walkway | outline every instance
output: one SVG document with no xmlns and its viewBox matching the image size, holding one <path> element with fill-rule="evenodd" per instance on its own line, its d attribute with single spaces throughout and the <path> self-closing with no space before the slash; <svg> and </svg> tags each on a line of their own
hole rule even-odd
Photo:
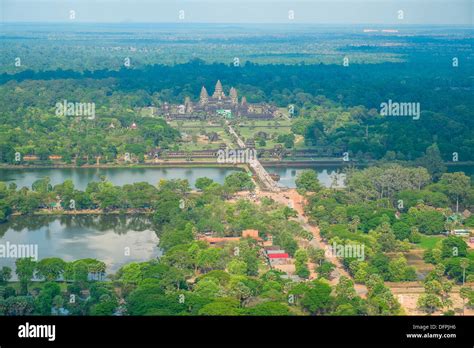
<svg viewBox="0 0 474 348">
<path fill-rule="evenodd" d="M 280 192 L 281 189 L 261 164 L 257 157 L 256 159 L 251 159 L 248 163 L 250 169 L 254 175 L 258 178 L 261 188 L 272 192 Z M 245 148 L 246 146 L 244 142 L 238 135 L 230 124 L 227 122 L 229 132 L 233 137 L 240 148 Z"/>
</svg>

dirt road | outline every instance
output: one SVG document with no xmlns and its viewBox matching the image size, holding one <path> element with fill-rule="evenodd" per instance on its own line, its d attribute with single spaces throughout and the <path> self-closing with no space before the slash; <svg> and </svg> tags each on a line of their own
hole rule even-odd
<svg viewBox="0 0 474 348">
<path fill-rule="evenodd" d="M 294 220 L 299 222 L 302 227 L 313 235 L 313 239 L 308 244 L 314 247 L 325 250 L 328 250 L 329 246 L 321 237 L 319 228 L 310 224 L 308 218 L 304 213 L 304 205 L 305 201 L 304 197 L 297 192 L 296 189 L 290 189 L 277 193 L 261 191 L 257 189 L 257 197 L 261 198 L 266 197 L 270 198 L 282 204 L 293 208 L 298 214 Z M 335 265 L 335 268 L 332 274 L 331 285 L 335 285 L 339 282 L 339 278 L 342 276 L 352 278 L 344 268 L 340 259 L 335 256 L 331 253 L 326 253 L 326 259 Z M 367 293 L 367 288 L 361 284 L 355 284 L 356 291 L 360 296 L 365 297 Z M 317 275 L 314 270 L 314 264 L 310 263 L 308 265 L 310 272 L 310 279 L 315 279 Z"/>
</svg>

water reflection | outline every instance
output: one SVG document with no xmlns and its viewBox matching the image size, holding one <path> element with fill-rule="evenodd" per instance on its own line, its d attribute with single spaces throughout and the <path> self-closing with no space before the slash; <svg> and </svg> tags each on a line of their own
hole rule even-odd
<svg viewBox="0 0 474 348">
<path fill-rule="evenodd" d="M 345 178 L 345 175 L 340 168 L 332 167 L 323 168 L 319 167 L 309 168 L 272 167 L 268 166 L 266 168 L 269 173 L 279 174 L 280 178 L 278 184 L 283 187 L 296 188 L 296 179 L 299 173 L 305 170 L 311 169 L 317 172 L 319 181 L 326 187 L 343 187 Z"/>
<path fill-rule="evenodd" d="M 36 168 L 10 169 L 0 168 L 0 180 L 9 183 L 14 181 L 19 188 L 25 186 L 30 187 L 33 182 L 39 179 L 47 176 L 51 178 L 51 183 L 54 185 L 61 183 L 68 179 L 72 180 L 76 188 L 80 190 L 84 190 L 89 182 L 100 181 L 101 176 L 104 176 L 115 185 L 121 186 L 138 182 L 146 182 L 156 186 L 161 179 L 187 179 L 192 187 L 198 177 L 208 177 L 217 182 L 222 184 L 225 177 L 239 168 L 207 168 L 203 167 L 187 168 L 161 168 L 151 167 L 149 168 L 56 168 L 52 169 L 44 168 Z"/>
<path fill-rule="evenodd" d="M 124 264 L 131 262 L 145 261 L 161 256 L 161 250 L 157 247 L 159 240 L 148 217 L 143 215 L 128 216 L 108 215 L 88 215 L 84 216 L 67 216 L 53 217 L 49 216 L 15 217 L 5 224 L 0 224 L 0 243 L 21 244 L 38 244 L 38 258 L 59 257 L 67 261 L 71 261 L 84 258 L 95 258 L 106 263 L 108 272 L 114 272 Z M 14 258 L 0 258 L 0 266 L 8 266 L 14 268 Z"/>
</svg>

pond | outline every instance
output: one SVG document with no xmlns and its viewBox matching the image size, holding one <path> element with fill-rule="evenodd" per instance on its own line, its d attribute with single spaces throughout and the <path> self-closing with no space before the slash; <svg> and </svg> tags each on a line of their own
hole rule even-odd
<svg viewBox="0 0 474 348">
<path fill-rule="evenodd" d="M 162 256 L 162 252 L 158 247 L 159 239 L 154 231 L 150 220 L 145 215 L 129 216 L 107 215 L 79 215 L 77 216 L 48 216 L 14 217 L 8 222 L 0 225 L 0 245 L 16 248 L 20 246 L 33 246 L 34 248 L 23 249 L 27 253 L 36 251 L 38 255 L 24 255 L 28 256 L 37 256 L 38 260 L 50 257 L 58 257 L 66 261 L 71 261 L 84 258 L 94 258 L 103 262 L 107 265 L 106 273 L 113 273 L 126 263 L 146 261 Z M 16 258 L 10 257 L 0 257 L 0 267 L 5 266 L 15 269 L 14 265 Z"/>
</svg>

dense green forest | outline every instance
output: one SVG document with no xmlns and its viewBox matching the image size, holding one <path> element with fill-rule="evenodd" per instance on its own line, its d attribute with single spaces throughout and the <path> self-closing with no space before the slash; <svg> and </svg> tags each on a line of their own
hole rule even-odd
<svg viewBox="0 0 474 348">
<path fill-rule="evenodd" d="M 14 47 L 3 59 L 13 69 L 0 75 L 0 162 L 13 163 L 13 152 L 38 155 L 44 159 L 48 155 L 61 154 L 64 158 L 101 156 L 111 159 L 127 151 L 141 157 L 145 151 L 157 146 L 167 148 L 179 135 L 160 121 L 143 120 L 139 109 L 149 106 L 160 107 L 164 102 L 181 103 L 187 95 L 196 102 L 202 85 L 212 92 L 216 80 L 222 80 L 226 94 L 232 85 L 250 102 L 268 102 L 284 108 L 295 106 L 293 133 L 304 135 L 306 147 L 334 145 L 346 149 L 353 159 L 368 159 L 415 160 L 423 156 L 428 147 L 436 143 L 445 162 L 474 160 L 474 127 L 472 113 L 474 107 L 472 71 L 472 53 L 469 49 L 469 32 L 453 28 L 445 32 L 433 31 L 431 36 L 418 27 L 410 29 L 417 35 L 365 35 L 339 29 L 341 33 L 353 39 L 351 44 L 340 35 L 306 28 L 288 34 L 263 32 L 249 37 L 245 29 L 226 28 L 224 32 L 212 32 L 205 34 L 201 31 L 186 34 L 180 30 L 176 42 L 169 42 L 169 28 L 161 28 L 157 37 L 147 37 L 148 33 L 135 28 L 129 33 L 113 32 L 99 47 L 91 46 L 91 40 L 97 33 L 93 31 L 67 31 L 70 43 L 66 44 L 81 57 L 80 61 L 68 59 L 70 51 L 58 50 L 49 65 L 35 68 L 33 62 L 40 61 L 44 51 L 54 50 L 57 44 L 47 40 L 48 27 L 36 33 L 20 33 L 13 25 L 3 43 Z M 55 104 L 62 101 L 95 103 L 96 120 L 83 120 L 55 115 Z M 390 101 L 420 103 L 420 118 L 380 116 L 381 103 Z M 283 44 L 282 51 L 298 47 L 297 60 L 282 61 L 277 57 L 254 59 L 266 43 L 271 48 Z M 129 56 L 120 50 L 131 50 L 127 40 L 137 38 L 137 49 L 132 52 L 140 62 L 127 67 L 122 64 L 99 64 L 98 60 L 109 54 L 108 61 Z M 226 47 L 214 48 L 223 33 L 229 33 L 228 45 L 237 51 L 245 48 L 247 56 L 236 66 L 230 53 L 228 59 L 219 56 L 229 51 Z M 188 58 L 165 62 L 148 54 L 160 44 L 173 46 L 173 52 Z M 210 52 L 215 60 L 190 54 L 190 49 L 207 46 L 214 47 Z M 140 138 L 124 131 L 133 121 L 140 127 Z M 113 137 L 129 144 L 128 150 L 113 142 Z M 39 38 L 37 43 L 24 46 L 25 38 L 35 38 Z M 24 57 L 24 64 L 14 67 L 15 57 Z M 110 133 L 108 126 L 114 123 L 121 129 Z M 315 62 L 305 49 L 323 61 Z M 350 58 L 347 66 L 342 65 L 344 56 Z M 397 59 L 386 59 L 388 54 Z"/>
<path fill-rule="evenodd" d="M 176 135 L 158 121 L 144 120 L 137 116 L 137 107 L 157 106 L 166 101 L 182 101 L 186 95 L 196 98 L 201 85 L 209 85 L 219 78 L 223 80 L 227 88 L 233 84 L 252 102 L 270 101 L 280 106 L 296 105 L 293 131 L 304 134 L 307 146 L 342 145 L 358 158 L 380 159 L 388 155 L 400 160 L 413 160 L 421 157 L 430 145 L 437 143 L 445 161 L 452 161 L 456 152 L 458 161 L 470 161 L 474 159 L 472 108 L 474 109 L 471 82 L 467 76 L 449 66 L 439 72 L 443 78 L 426 79 L 427 71 L 435 67 L 403 64 L 379 64 L 376 69 L 369 65 L 345 67 L 300 65 L 282 68 L 276 65 L 261 66 L 249 64 L 240 69 L 219 64 L 209 65 L 196 61 L 174 67 L 160 66 L 149 67 L 141 71 L 124 69 L 117 72 L 95 72 L 93 77 L 70 72 L 45 72 L 38 75 L 32 74 L 22 82 L 11 80 L 0 86 L 0 99 L 5 108 L 2 113 L 2 162 L 11 162 L 11 147 L 20 152 L 26 151 L 24 138 L 28 137 L 35 152 L 43 149 L 50 154 L 55 154 L 61 149 L 80 147 L 73 151 L 69 149 L 69 155 L 83 153 L 82 146 L 88 156 L 105 155 L 108 151 L 103 148 L 90 152 L 95 148 L 88 145 L 96 138 L 104 138 L 110 124 L 117 120 L 122 127 L 129 127 L 133 121 L 142 126 L 140 132 L 150 132 L 155 123 L 166 129 L 158 138 L 168 137 L 171 141 Z M 54 115 L 56 102 L 64 100 L 96 103 L 97 120 L 83 122 L 70 117 L 61 118 Z M 390 99 L 419 102 L 422 110 L 419 121 L 407 117 L 386 117 L 379 115 L 379 104 Z M 56 144 L 45 135 L 61 131 L 68 139 L 83 138 L 86 143 L 62 144 L 66 137 L 55 137 Z M 159 145 L 159 139 L 153 139 L 150 145 Z M 142 148 L 135 151 L 137 155 L 144 152 Z M 160 144 L 166 148 L 170 141 Z M 22 72 L 15 77 L 21 79 Z M 91 134 L 83 134 L 87 129 Z"/>
<path fill-rule="evenodd" d="M 465 227 L 470 228 L 474 227 L 474 216 L 466 218 L 458 213 L 464 209 L 472 210 L 474 203 L 474 191 L 467 176 L 462 173 L 445 173 L 437 183 L 432 182 L 425 168 L 405 168 L 398 166 L 388 166 L 383 168 L 373 167 L 360 171 L 348 172 L 347 189 L 342 191 L 321 191 L 311 197 L 311 201 L 307 207 L 308 212 L 321 229 L 321 233 L 332 243 L 365 243 L 368 259 L 361 262 L 348 259 L 343 260 L 356 281 L 364 282 L 372 274 L 379 274 L 387 281 L 416 280 L 414 268 L 408 268 L 402 256 L 397 265 L 393 265 L 398 271 L 397 275 L 389 272 L 387 253 L 399 252 L 409 250 L 409 243 L 421 243 L 423 235 L 436 235 L 442 231 Z M 459 265 L 460 257 L 467 256 L 467 245 L 461 238 L 451 237 L 440 241 L 438 248 L 443 255 L 443 264 L 447 266 L 446 273 L 459 281 L 462 277 L 462 270 Z M 459 244 L 462 251 L 455 260 L 449 259 L 451 247 Z M 425 258 L 431 262 L 434 249 L 427 251 Z M 474 274 L 474 263 L 471 259 L 468 269 L 469 274 Z M 442 262 L 438 259 L 435 263 Z"/>
</svg>

